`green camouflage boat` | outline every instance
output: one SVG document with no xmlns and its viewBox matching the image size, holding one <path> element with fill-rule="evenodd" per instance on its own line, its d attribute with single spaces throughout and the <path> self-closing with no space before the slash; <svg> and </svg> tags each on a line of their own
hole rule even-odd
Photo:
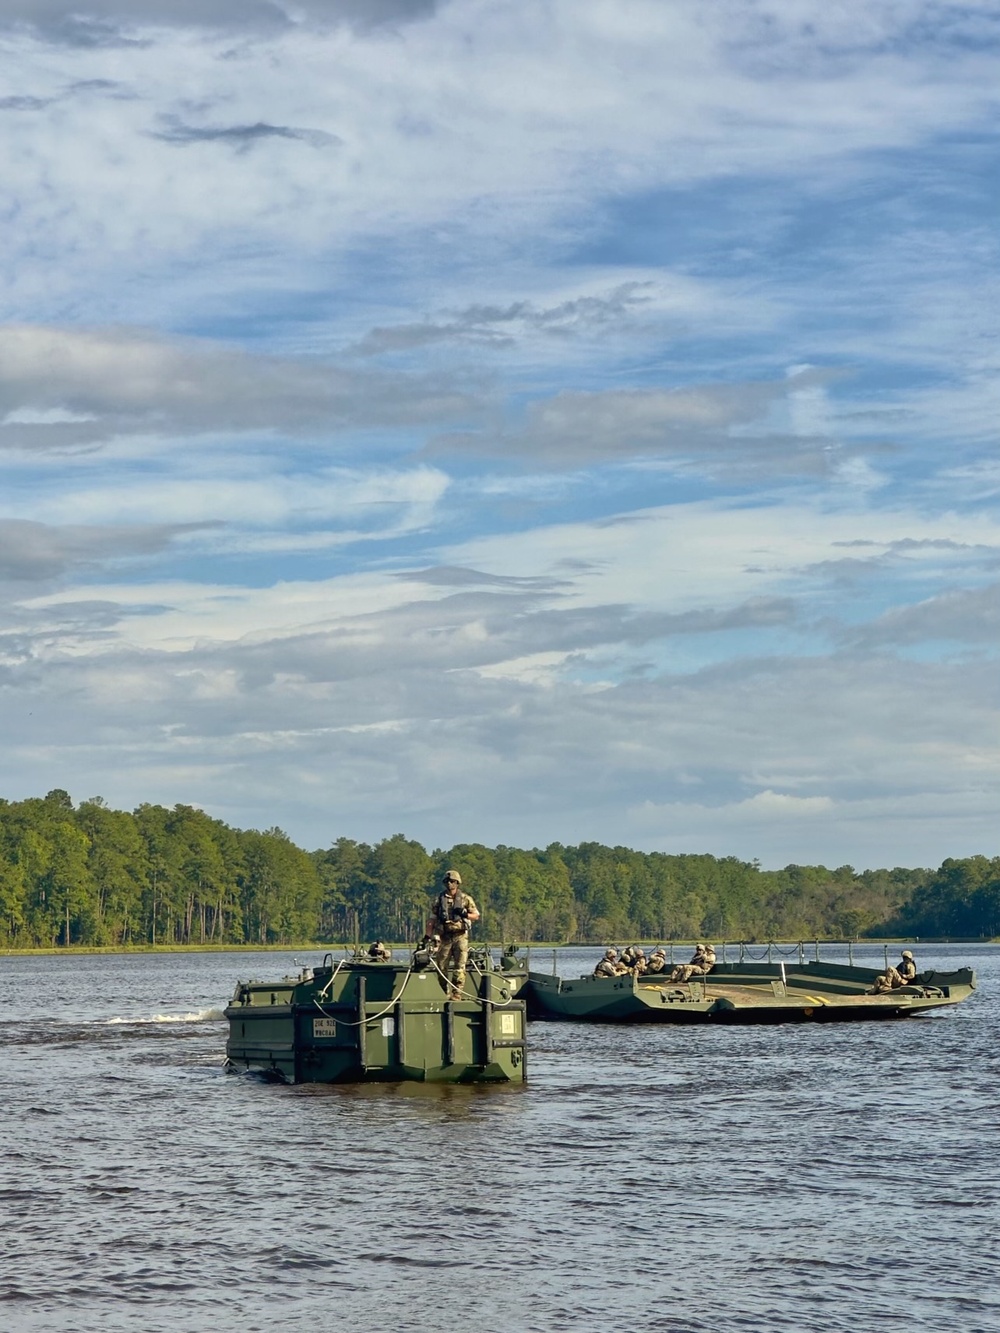
<svg viewBox="0 0 1000 1333">
<path fill-rule="evenodd" d="M 448 1001 L 426 950 L 418 950 L 408 962 L 374 961 L 362 955 L 335 962 L 329 953 L 320 966 L 280 980 L 239 982 L 225 1015 L 229 1022 L 226 1065 L 231 1069 L 256 1071 L 288 1083 L 325 1083 L 408 1080 L 454 1082 L 523 1082 L 526 1076 L 525 1001 L 516 997 L 527 976 L 506 977 L 483 950 L 472 957 L 461 1000 Z"/>
<path fill-rule="evenodd" d="M 769 963 L 765 962 L 717 963 L 708 974 L 682 984 L 668 982 L 666 973 L 565 979 L 531 970 L 525 992 L 529 1018 L 630 1023 L 768 1023 L 898 1019 L 957 1004 L 970 996 L 977 986 L 973 970 L 923 972 L 915 982 L 881 994 L 872 993 L 878 970 L 825 962 Z"/>
</svg>

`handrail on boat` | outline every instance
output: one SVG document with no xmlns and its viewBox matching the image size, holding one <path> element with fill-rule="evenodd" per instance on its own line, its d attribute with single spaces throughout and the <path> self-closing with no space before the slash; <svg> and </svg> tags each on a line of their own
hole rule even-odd
<svg viewBox="0 0 1000 1333">
<path fill-rule="evenodd" d="M 744 941 L 739 941 L 739 961 L 754 961 L 772 963 L 774 954 L 780 957 L 793 957 L 797 955 L 799 964 L 803 966 L 805 959 L 805 944 L 801 941 L 787 949 L 780 948 L 776 943 L 769 941 L 763 951 L 757 955 L 753 953 Z M 816 941 L 816 960 L 819 961 L 819 941 Z M 723 961 L 726 961 L 725 950 L 727 945 L 723 942 Z"/>
</svg>

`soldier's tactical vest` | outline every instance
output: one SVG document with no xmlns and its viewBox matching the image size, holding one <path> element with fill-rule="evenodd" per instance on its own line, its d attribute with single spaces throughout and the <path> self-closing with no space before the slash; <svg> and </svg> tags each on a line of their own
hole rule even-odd
<svg viewBox="0 0 1000 1333">
<path fill-rule="evenodd" d="M 453 899 L 450 894 L 443 892 L 438 897 L 435 914 L 442 925 L 452 922 L 462 925 L 461 931 L 447 932 L 452 936 L 469 932 L 469 921 L 461 915 L 462 909 L 468 906 L 465 893 L 460 890 Z"/>
</svg>

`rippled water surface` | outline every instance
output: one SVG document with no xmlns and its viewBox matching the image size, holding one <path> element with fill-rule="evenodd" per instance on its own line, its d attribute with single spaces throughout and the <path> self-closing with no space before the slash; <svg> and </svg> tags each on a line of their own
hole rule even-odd
<svg viewBox="0 0 1000 1333">
<path fill-rule="evenodd" d="M 0 958 L 0 1041 L 2 1045 L 0 1327 L 34 1333 L 253 1333 L 281 1326 L 368 1330 L 561 1330 L 599 1327 L 839 1333 L 911 1325 L 1000 1333 L 998 1281 L 1000 1148 L 997 1037 L 1000 948 L 951 945 L 920 948 L 920 967 L 974 965 L 981 989 L 958 1010 L 896 1023 L 754 1027 L 614 1027 L 535 1023 L 531 1028 L 527 1087 L 281 1086 L 223 1072 L 224 1006 L 237 980 L 293 971 L 292 954 Z M 565 950 L 558 969 L 569 976 L 592 966 L 598 951 Z M 880 965 L 882 949 L 866 948 L 855 959 Z"/>
</svg>

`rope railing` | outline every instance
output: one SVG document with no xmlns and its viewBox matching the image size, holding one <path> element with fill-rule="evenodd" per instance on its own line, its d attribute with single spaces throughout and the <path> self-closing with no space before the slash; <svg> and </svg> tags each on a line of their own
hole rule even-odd
<svg viewBox="0 0 1000 1333">
<path fill-rule="evenodd" d="M 398 992 L 393 995 L 385 1007 L 373 1014 L 365 1014 L 361 1020 L 348 1020 L 336 1016 L 337 1022 L 347 1026 L 359 1026 L 363 1023 L 375 1021 L 385 1015 L 400 1001 L 415 970 L 411 962 Z M 466 991 L 464 982 L 458 998 L 476 1003 L 483 1007 L 490 1006 L 495 1009 L 501 1009 L 517 1003 L 517 998 L 511 990 L 506 999 L 486 999 L 474 992 Z M 312 1003 L 326 1017 L 335 1017 L 327 1013 L 323 1006 L 323 1001 L 331 1002 L 327 999 L 337 976 L 348 963 L 359 959 L 344 958 L 339 961 L 317 997 L 313 996 Z M 452 990 L 452 982 L 432 955 L 429 968 L 438 974 L 448 990 Z M 481 976 L 489 975 L 488 971 L 481 966 L 478 960 L 470 960 L 468 971 Z"/>
<path fill-rule="evenodd" d="M 739 947 L 739 961 L 770 961 L 771 958 L 770 949 L 766 948 L 757 955 L 748 947 L 741 943 Z"/>
<path fill-rule="evenodd" d="M 364 1014 L 360 1020 L 348 1020 L 335 1015 L 329 1015 L 318 999 L 313 996 L 313 1003 L 324 1017 L 333 1017 L 337 1023 L 347 1026 L 361 1026 L 367 1023 L 376 1021 L 388 1013 L 402 998 L 413 972 L 412 967 L 407 970 L 402 986 L 397 994 L 393 995 L 388 1004 L 384 1008 L 373 1014 Z M 324 994 L 330 983 L 328 985 L 321 994 Z"/>
<path fill-rule="evenodd" d="M 483 1006 L 489 1005 L 495 1008 L 503 1008 L 516 1002 L 516 998 L 513 994 L 509 995 L 507 1000 L 494 1000 L 484 999 L 474 992 L 470 994 L 465 991 L 465 984 L 463 980 L 463 987 L 458 998 L 477 1003 Z M 451 980 L 432 957 L 431 964 L 449 990 L 453 987 Z M 475 962 L 470 962 L 468 970 L 473 971 L 482 976 L 488 975 L 486 971 Z"/>
</svg>

